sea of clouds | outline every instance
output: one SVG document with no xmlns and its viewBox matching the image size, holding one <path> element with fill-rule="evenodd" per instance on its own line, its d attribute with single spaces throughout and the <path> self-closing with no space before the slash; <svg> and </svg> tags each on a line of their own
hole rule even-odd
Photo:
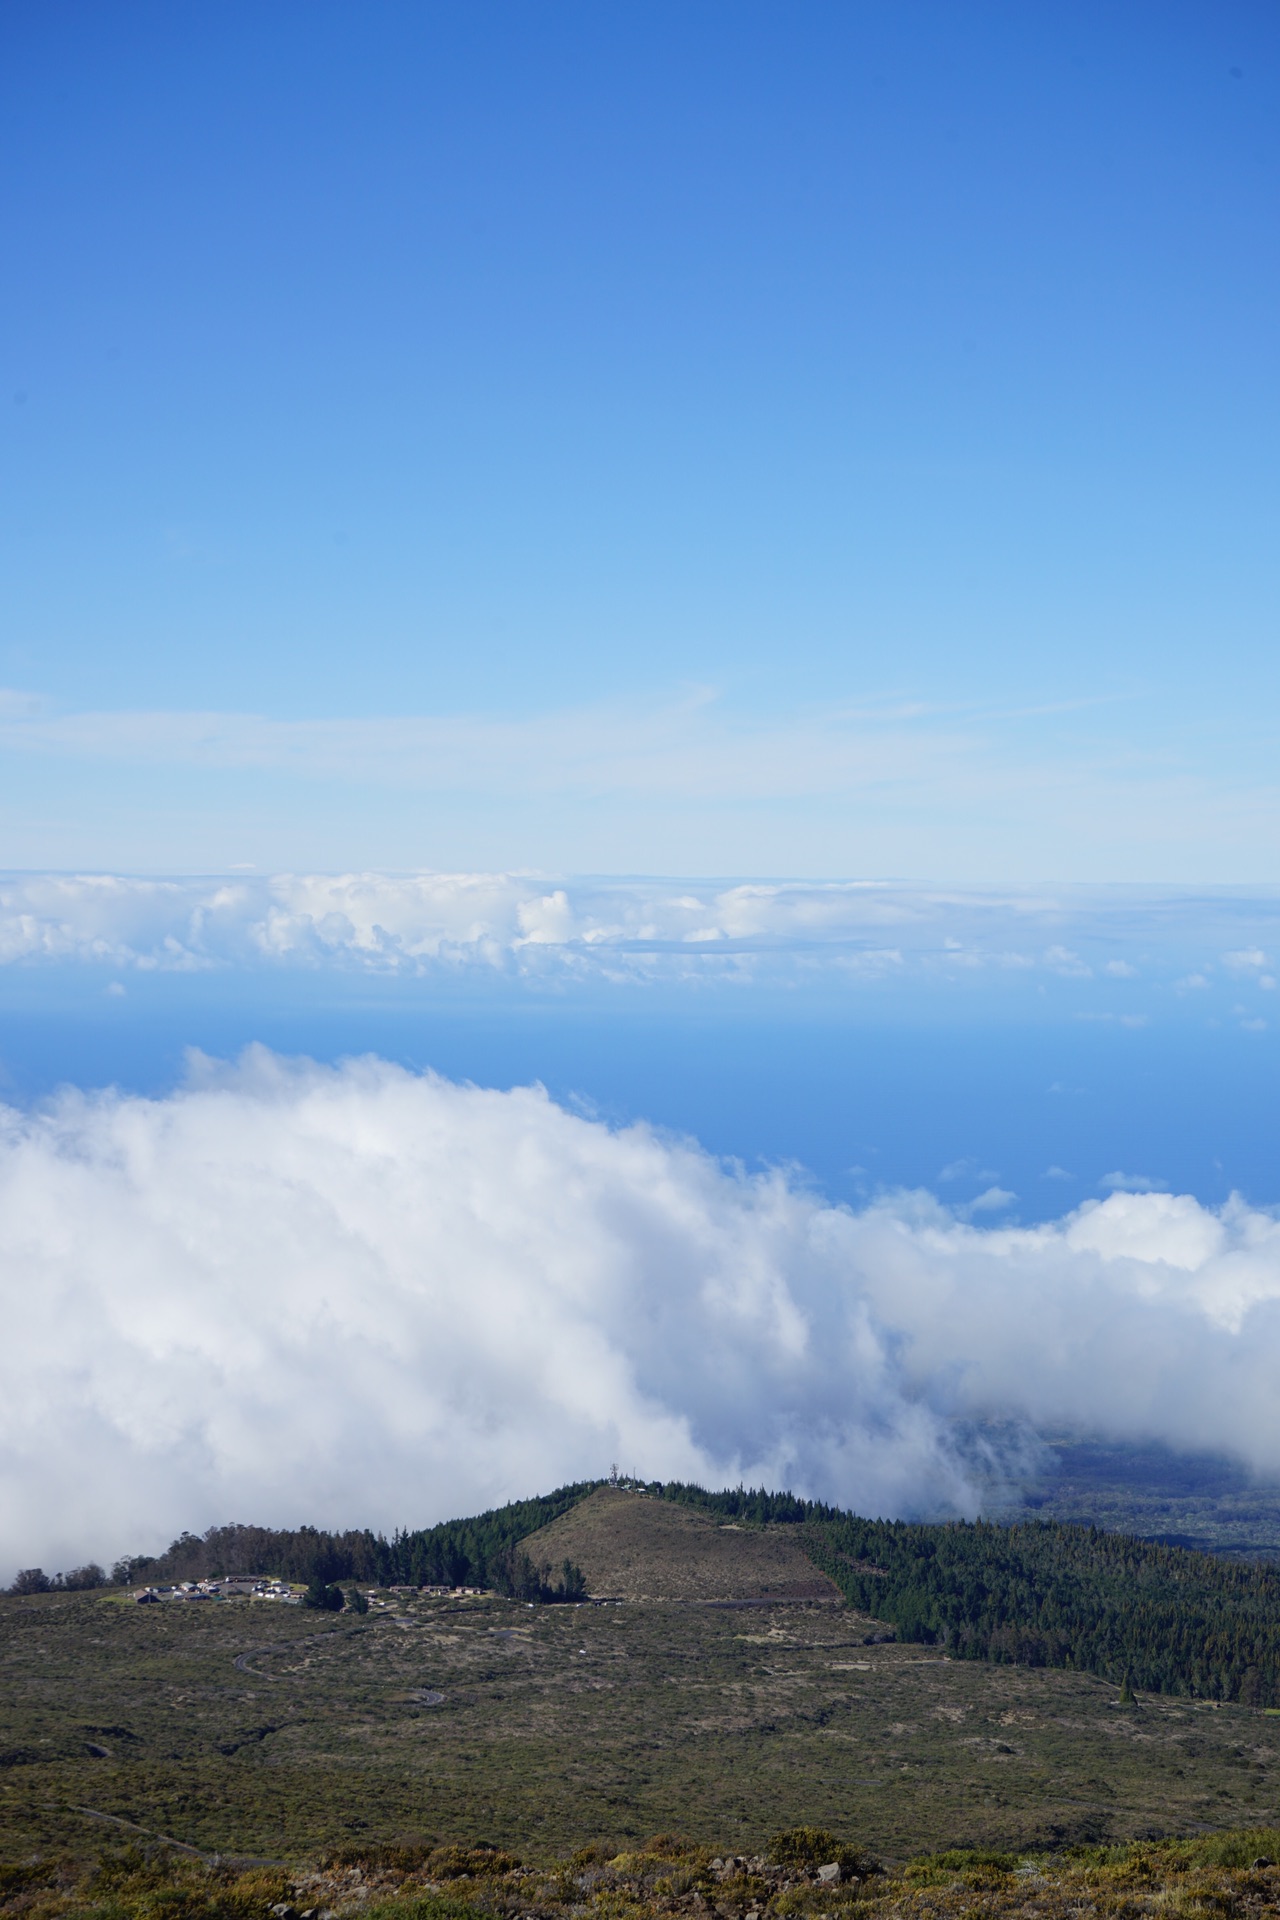
<svg viewBox="0 0 1280 1920">
<path fill-rule="evenodd" d="M 367 1060 L 323 1068 L 253 1050 L 233 1067 L 194 1060 L 187 1084 L 161 1099 L 68 1091 L 37 1111 L 0 1110 L 0 1276 L 6 1337 L 0 1352 L 0 1578 L 29 1563 L 50 1569 L 163 1545 L 178 1529 L 222 1522 L 419 1525 L 619 1466 L 646 1476 L 785 1485 L 875 1514 L 972 1513 L 1013 1458 L 981 1457 L 971 1422 L 1066 1422 L 1111 1434 L 1231 1451 L 1265 1473 L 1280 1470 L 1280 1222 L 1235 1202 L 1216 1212 L 1173 1194 L 1119 1192 L 1035 1229 L 977 1227 L 920 1193 L 885 1198 L 859 1213 L 833 1205 L 780 1171 L 754 1177 L 644 1126 L 618 1130 L 558 1107 L 538 1088 L 493 1092 Z"/>
<path fill-rule="evenodd" d="M 1105 887 L 934 887 L 895 881 L 682 881 L 423 871 L 173 877 L 29 873 L 0 876 L 0 967 L 87 965 L 121 974 L 295 968 L 443 978 L 478 973 L 527 985 L 654 981 L 810 985 L 818 978 L 842 983 L 1010 981 L 1064 983 L 1081 996 L 1106 996 L 1104 1018 L 1143 1024 L 1151 992 L 1186 1005 L 1217 989 L 1231 1020 L 1267 1026 L 1280 946 L 1280 890 Z"/>
</svg>

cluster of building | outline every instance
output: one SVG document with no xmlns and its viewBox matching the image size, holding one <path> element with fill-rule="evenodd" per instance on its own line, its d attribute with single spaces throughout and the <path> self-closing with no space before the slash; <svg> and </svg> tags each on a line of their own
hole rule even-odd
<svg viewBox="0 0 1280 1920">
<path fill-rule="evenodd" d="M 192 1582 L 146 1586 L 135 1591 L 132 1596 L 135 1603 L 146 1604 L 199 1601 L 238 1597 L 299 1605 L 303 1590 L 269 1576 L 235 1575 Z M 480 1597 L 486 1590 L 480 1587 L 418 1586 L 398 1585 L 384 1590 L 394 1595 L 441 1597 Z M 377 1606 L 376 1589 L 369 1588 L 366 1597 Z"/>
<path fill-rule="evenodd" d="M 168 1586 L 147 1586 L 136 1591 L 133 1596 L 135 1603 L 188 1602 L 240 1597 L 290 1604 L 298 1604 L 302 1594 L 288 1583 L 267 1576 L 241 1575 L 194 1582 L 183 1582 Z"/>
<path fill-rule="evenodd" d="M 468 1586 L 453 1587 L 445 1585 L 423 1585 L 422 1587 L 406 1586 L 393 1587 L 387 1590 L 394 1593 L 421 1595 L 429 1597 L 455 1597 L 464 1596 L 477 1597 L 483 1595 L 487 1590 L 480 1587 Z"/>
</svg>

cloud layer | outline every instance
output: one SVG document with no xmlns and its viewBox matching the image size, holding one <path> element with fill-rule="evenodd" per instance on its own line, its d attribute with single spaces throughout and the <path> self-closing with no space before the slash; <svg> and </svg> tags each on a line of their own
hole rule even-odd
<svg viewBox="0 0 1280 1920">
<path fill-rule="evenodd" d="M 1117 1193 L 1046 1228 L 1013 1231 L 969 1226 L 925 1196 L 903 1196 L 854 1215 L 775 1175 L 751 1178 L 643 1127 L 617 1131 L 559 1109 L 537 1089 L 493 1093 L 367 1061 L 327 1070 L 257 1052 L 230 1070 L 199 1063 L 190 1085 L 162 1100 L 68 1094 L 36 1115 L 5 1114 L 0 1132 L 0 1257 L 7 1338 L 0 1361 L 0 1564 L 61 1564 L 161 1543 L 181 1526 L 231 1519 L 415 1525 L 619 1464 L 647 1475 L 767 1480 L 882 1513 L 975 1510 L 983 1464 L 956 1439 L 958 1415 L 1082 1421 L 1103 1431 L 1234 1450 L 1259 1468 L 1280 1468 L 1280 1423 L 1272 1387 L 1280 1351 L 1280 1226 L 1236 1203 L 1217 1214 L 1176 1195 Z"/>
<path fill-rule="evenodd" d="M 522 980 L 811 982 L 818 973 L 852 984 L 900 979 L 970 981 L 980 975 L 1060 981 L 1099 1000 L 1082 1004 L 1083 1015 L 1139 1024 L 1146 1016 L 1141 997 L 1155 984 L 1184 1004 L 1212 986 L 1229 996 L 1239 1016 L 1265 1017 L 1276 981 L 1272 958 L 1280 949 L 1280 893 L 1259 889 L 1183 892 L 1146 888 L 945 888 L 884 881 L 685 881 L 562 878 L 515 873 L 361 873 L 195 878 L 26 874 L 0 878 L 0 965 L 88 963 L 128 972 L 297 967 L 443 976 L 478 970 Z"/>
</svg>

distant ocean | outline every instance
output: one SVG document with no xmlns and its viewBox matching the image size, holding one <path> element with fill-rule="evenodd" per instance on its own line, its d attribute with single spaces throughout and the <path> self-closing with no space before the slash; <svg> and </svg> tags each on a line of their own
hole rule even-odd
<svg viewBox="0 0 1280 1920">
<path fill-rule="evenodd" d="M 230 1060 L 251 1042 L 326 1062 L 362 1052 L 497 1089 L 539 1080 L 557 1101 L 621 1126 L 639 1120 L 695 1138 L 713 1154 L 800 1168 L 829 1197 L 855 1205 L 885 1189 L 924 1187 L 960 1209 L 981 1201 L 975 1220 L 1041 1222 L 1115 1187 L 1166 1187 L 1216 1205 L 1236 1189 L 1257 1207 L 1279 1203 L 1280 1038 L 1258 926 L 1202 934 L 1189 906 L 1180 920 L 1106 946 L 1109 962 L 1087 948 L 1096 925 L 1021 941 L 1031 958 L 1015 966 L 988 933 L 988 964 L 951 965 L 955 947 L 899 948 L 896 964 L 878 972 L 855 945 L 679 952 L 626 948 L 627 972 L 607 973 L 597 948 L 534 949 L 539 971 L 448 953 L 407 965 L 347 952 L 167 962 L 163 952 L 20 954 L 0 970 L 0 1093 L 12 1105 L 35 1103 L 62 1084 L 164 1095 L 183 1080 L 187 1048 Z"/>
</svg>

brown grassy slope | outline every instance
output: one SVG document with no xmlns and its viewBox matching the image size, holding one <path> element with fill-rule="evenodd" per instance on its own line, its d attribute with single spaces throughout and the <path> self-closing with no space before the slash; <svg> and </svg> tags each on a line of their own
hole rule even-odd
<svg viewBox="0 0 1280 1920">
<path fill-rule="evenodd" d="M 535 1562 L 557 1565 L 567 1557 L 583 1568 L 592 1594 L 617 1596 L 631 1601 L 738 1600 L 757 1598 L 838 1600 L 836 1587 L 810 1563 L 791 1528 L 752 1529 L 722 1525 L 697 1511 L 645 1495 L 604 1487 L 521 1543 Z"/>
</svg>

